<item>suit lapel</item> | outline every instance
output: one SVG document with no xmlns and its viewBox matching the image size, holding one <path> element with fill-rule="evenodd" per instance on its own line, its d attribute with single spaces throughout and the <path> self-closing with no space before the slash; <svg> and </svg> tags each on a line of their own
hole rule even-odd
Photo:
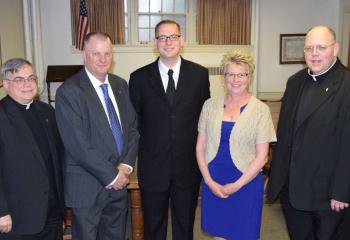
<svg viewBox="0 0 350 240">
<path fill-rule="evenodd" d="M 190 78 L 188 66 L 186 62 L 187 61 L 182 58 L 181 59 L 181 63 L 178 81 L 176 88 L 174 101 L 173 106 L 176 106 L 178 101 L 180 100 L 184 92 L 185 90 L 186 92 L 187 83 L 190 82 Z M 151 86 L 155 91 L 163 100 L 164 101 L 166 101 L 170 109 L 172 108 L 166 96 L 166 92 L 165 92 L 160 73 L 159 71 L 158 62 L 159 58 L 152 64 L 151 69 L 151 73 L 150 84 Z"/>
<path fill-rule="evenodd" d="M 31 107 L 35 108 L 36 112 L 38 113 L 38 117 L 41 124 L 41 126 L 43 126 L 45 133 L 45 134 L 47 138 L 51 153 L 56 154 L 56 150 L 54 146 L 53 148 L 53 141 L 52 143 L 53 138 L 52 133 L 49 128 L 48 126 L 49 122 L 49 117 L 48 117 L 46 112 L 42 111 L 38 105 L 37 106 L 36 102 L 33 102 L 32 106 Z"/>
<path fill-rule="evenodd" d="M 92 122 L 95 122 L 94 126 L 98 126 L 98 131 L 100 131 L 100 135 L 104 138 L 106 143 L 107 143 L 109 148 L 113 151 L 117 157 L 118 153 L 115 142 L 109 123 L 108 118 L 101 102 L 85 70 L 82 70 L 80 77 L 80 85 L 86 95 L 87 104 L 89 109 L 88 111 L 91 113 L 90 117 Z"/>
<path fill-rule="evenodd" d="M 182 98 L 183 93 L 185 92 L 188 87 L 187 83 L 188 84 L 191 81 L 190 76 L 190 72 L 188 68 L 188 64 L 186 62 L 182 57 L 181 59 L 181 63 L 178 81 L 176 90 L 174 102 L 174 106 L 176 106 L 178 101 Z"/>
<path fill-rule="evenodd" d="M 32 105 L 35 109 L 38 114 L 38 117 L 41 124 L 41 126 L 43 126 L 50 150 L 51 155 L 53 163 L 56 167 L 54 169 L 55 171 L 60 168 L 57 167 L 57 158 L 58 154 L 57 151 L 56 144 L 54 141 L 56 137 L 55 135 L 54 137 L 53 129 L 50 128 L 52 127 L 50 121 L 53 120 L 48 117 L 50 116 L 47 116 L 48 112 L 44 111 L 39 106 L 35 101 Z"/>
<path fill-rule="evenodd" d="M 294 93 L 290 98 L 290 99 L 294 99 L 295 102 L 296 100 L 296 103 L 292 105 L 292 108 L 287 110 L 287 111 L 291 111 L 291 113 L 292 119 L 287 119 L 291 122 L 291 126 L 290 129 L 294 129 L 294 132 L 292 133 L 295 133 L 297 129 L 296 122 L 297 115 L 298 109 L 299 103 L 300 105 L 301 96 L 305 86 L 305 80 L 307 76 L 307 73 L 306 70 L 301 78 L 301 84 L 297 83 L 296 86 L 298 88 L 290 90 Z M 292 140 L 293 134 L 290 135 L 291 139 L 289 140 Z M 287 100 L 289 102 L 293 102 L 293 100 Z"/>
<path fill-rule="evenodd" d="M 156 61 L 152 63 L 150 70 L 150 78 L 146 80 L 150 82 L 149 83 L 151 87 L 157 95 L 161 97 L 164 101 L 167 101 L 166 94 L 164 88 L 159 70 L 158 63 L 159 59 L 156 60 Z"/>
<path fill-rule="evenodd" d="M 295 129 L 297 130 L 305 121 L 323 104 L 334 94 L 338 91 L 340 84 L 341 80 L 340 82 L 341 77 L 337 77 L 335 76 L 340 76 L 339 73 L 340 75 L 338 68 L 334 71 L 330 72 L 324 81 L 325 81 L 322 85 L 322 86 L 318 88 L 318 91 L 314 98 L 312 102 L 313 103 L 310 109 L 306 115 L 302 116 L 302 117 L 299 122 Z"/>
<path fill-rule="evenodd" d="M 169 107 L 170 110 L 172 108 L 171 107 L 166 96 L 166 95 L 159 70 L 158 63 L 159 59 L 156 60 L 156 61 L 152 63 L 150 70 L 150 74 L 149 83 L 151 87 L 157 95 L 167 103 Z M 185 59 L 181 58 L 181 63 L 178 81 L 176 89 L 174 102 L 173 106 L 176 106 L 178 101 L 182 98 L 184 91 L 186 91 L 187 83 L 190 82 L 190 76 L 188 66 Z"/>
<path fill-rule="evenodd" d="M 126 132 L 128 131 L 127 126 L 128 126 L 128 122 L 126 120 L 127 113 L 128 109 L 125 107 L 127 107 L 127 103 L 125 101 L 126 97 L 124 95 L 129 93 L 124 92 L 122 87 L 120 86 L 118 81 L 113 80 L 113 76 L 110 75 L 109 78 L 109 82 L 111 86 L 117 105 L 119 113 L 119 121 L 120 119 L 123 135 L 124 146 L 127 141 L 127 136 Z"/>
<path fill-rule="evenodd" d="M 39 120 L 44 129 L 47 139 L 51 155 L 51 159 L 53 166 L 54 176 L 56 180 L 55 183 L 57 187 L 59 198 L 62 198 L 62 194 L 59 190 L 61 187 L 60 179 L 62 178 L 61 174 L 62 168 L 61 163 L 59 158 L 60 154 L 58 151 L 61 149 L 57 148 L 57 141 L 59 141 L 58 136 L 58 132 L 54 132 L 56 131 L 56 122 L 52 123 L 49 121 L 56 121 L 49 116 L 48 115 L 52 113 L 45 111 L 35 102 L 34 102 L 33 106 L 36 110 L 38 114 Z"/>
</svg>

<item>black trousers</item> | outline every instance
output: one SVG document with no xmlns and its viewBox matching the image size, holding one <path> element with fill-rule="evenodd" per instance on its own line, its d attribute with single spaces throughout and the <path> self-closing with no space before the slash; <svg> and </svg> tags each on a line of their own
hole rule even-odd
<svg viewBox="0 0 350 240">
<path fill-rule="evenodd" d="M 350 240 L 350 209 L 348 208 L 339 212 L 334 211 L 329 208 L 329 210 L 311 211 L 304 211 L 296 209 L 291 205 L 289 198 L 288 190 L 285 188 L 281 194 L 281 199 L 282 207 L 287 223 L 288 230 L 291 240 Z"/>
<path fill-rule="evenodd" d="M 170 201 L 172 228 L 172 239 L 177 240 L 193 240 L 193 228 L 199 190 L 199 183 L 189 188 L 183 189 L 171 184 L 166 192 L 157 192 L 142 190 L 141 188 L 141 195 L 144 214 L 144 240 L 166 240 L 168 219 L 169 201 Z"/>
<path fill-rule="evenodd" d="M 61 217 L 56 219 L 49 219 L 44 227 L 44 229 L 40 232 L 36 234 L 29 235 L 13 234 L 15 233 L 0 234 L 0 240 L 62 240 L 62 221 Z"/>
</svg>

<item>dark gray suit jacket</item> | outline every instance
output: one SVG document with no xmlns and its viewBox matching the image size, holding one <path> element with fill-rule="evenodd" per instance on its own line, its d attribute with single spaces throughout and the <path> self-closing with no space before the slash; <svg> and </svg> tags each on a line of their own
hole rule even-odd
<svg viewBox="0 0 350 240">
<path fill-rule="evenodd" d="M 92 206 L 98 194 L 102 191 L 107 191 L 104 187 L 112 182 L 118 173 L 117 167 L 120 163 L 124 163 L 133 166 L 136 158 L 139 135 L 137 129 L 137 117 L 129 98 L 128 87 L 126 81 L 114 75 L 109 74 L 109 81 L 118 106 L 123 133 L 124 145 L 121 155 L 119 156 L 109 123 L 102 104 L 84 68 L 78 73 L 65 81 L 59 88 L 56 95 L 56 117 L 59 129 L 65 148 L 64 168 L 65 198 L 67 206 L 76 208 Z"/>
<path fill-rule="evenodd" d="M 286 90 L 283 97 L 277 134 L 277 146 L 273 155 L 267 194 L 269 199 L 275 199 L 283 186 L 288 183 L 290 200 L 291 204 L 298 209 L 308 211 L 330 209 L 330 199 L 335 199 L 344 202 L 350 202 L 350 97 L 350 70 L 338 62 L 328 73 L 312 102 L 310 110 L 297 124 L 295 120 L 305 81 L 308 80 L 307 69 L 303 69 L 291 77 L 288 81 Z"/>
</svg>

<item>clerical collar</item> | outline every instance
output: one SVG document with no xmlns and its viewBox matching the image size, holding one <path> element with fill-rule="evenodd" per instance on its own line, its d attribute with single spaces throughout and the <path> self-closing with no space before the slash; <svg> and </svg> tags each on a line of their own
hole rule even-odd
<svg viewBox="0 0 350 240">
<path fill-rule="evenodd" d="M 31 100 L 29 103 L 25 104 L 19 102 L 15 100 L 10 96 L 8 94 L 9 99 L 11 99 L 19 108 L 20 106 L 20 109 L 26 110 L 30 109 L 31 105 L 34 101 L 35 100 Z"/>
<path fill-rule="evenodd" d="M 319 77 L 325 74 L 334 66 L 337 61 L 337 58 L 335 58 L 333 62 L 330 66 L 329 68 L 322 72 L 318 74 L 313 74 L 311 70 L 309 69 L 308 68 L 308 73 L 316 83 L 317 80 L 319 80 L 315 77 Z"/>
<path fill-rule="evenodd" d="M 32 101 L 26 104 L 19 103 L 20 105 L 25 106 L 25 110 L 31 109 L 30 108 L 30 107 L 33 102 L 33 99 Z"/>
<path fill-rule="evenodd" d="M 21 104 L 24 105 L 27 107 L 24 109 L 28 110 L 33 102 L 33 99 L 31 102 L 26 104 Z"/>
</svg>

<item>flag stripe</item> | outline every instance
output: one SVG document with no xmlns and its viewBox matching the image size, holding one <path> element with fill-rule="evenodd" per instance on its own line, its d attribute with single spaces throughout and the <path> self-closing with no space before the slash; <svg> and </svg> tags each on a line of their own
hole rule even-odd
<svg viewBox="0 0 350 240">
<path fill-rule="evenodd" d="M 84 38 L 89 31 L 89 27 L 88 14 L 86 7 L 86 5 L 85 0 L 80 0 L 79 20 L 78 29 L 75 45 L 76 45 L 76 48 L 82 50 L 84 46 Z"/>
</svg>

